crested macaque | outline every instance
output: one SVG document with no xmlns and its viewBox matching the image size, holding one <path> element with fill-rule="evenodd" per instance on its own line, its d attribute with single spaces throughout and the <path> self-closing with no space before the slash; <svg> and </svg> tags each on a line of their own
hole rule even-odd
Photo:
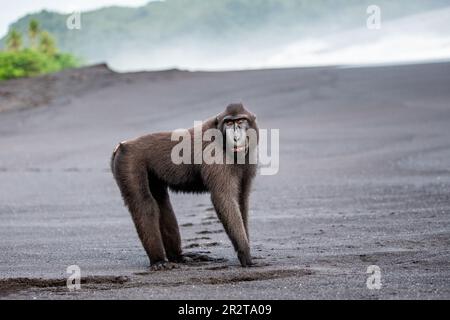
<svg viewBox="0 0 450 320">
<path fill-rule="evenodd" d="M 209 192 L 216 213 L 232 243 L 241 265 L 244 267 L 252 265 L 249 242 L 248 217 L 250 188 L 252 181 L 256 174 L 257 165 L 250 160 L 250 155 L 256 150 L 258 139 L 258 128 L 255 115 L 250 112 L 241 104 L 230 104 L 225 111 L 203 122 L 200 128 L 191 128 L 186 131 L 193 146 L 189 163 L 175 164 L 171 156 L 172 150 L 180 141 L 173 141 L 171 132 L 154 133 L 120 143 L 112 153 L 111 168 L 125 204 L 128 208 L 143 246 L 149 258 L 152 269 L 159 270 L 171 268 L 171 264 L 184 261 L 178 224 L 169 197 L 168 191 L 198 193 Z M 216 151 L 223 151 L 216 154 L 222 160 L 207 164 L 203 159 L 200 163 L 194 159 L 195 131 L 200 129 L 202 134 L 213 128 L 221 135 L 210 140 L 201 142 L 201 151 L 208 147 L 214 146 Z M 250 130 L 255 134 L 257 143 L 249 143 Z M 230 164 L 230 159 L 241 158 L 245 161 L 234 161 Z"/>
</svg>

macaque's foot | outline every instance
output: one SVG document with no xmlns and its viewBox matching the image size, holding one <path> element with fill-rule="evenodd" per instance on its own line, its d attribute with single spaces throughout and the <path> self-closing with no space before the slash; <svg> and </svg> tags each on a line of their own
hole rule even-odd
<svg viewBox="0 0 450 320">
<path fill-rule="evenodd" d="M 242 267 L 249 267 L 253 265 L 255 264 L 252 261 L 250 253 L 238 252 L 238 258 L 240 262 Z"/>
<path fill-rule="evenodd" d="M 166 261 L 159 261 L 152 264 L 151 263 L 150 270 L 153 271 L 162 271 L 175 269 L 180 267 L 175 263 L 170 262 Z"/>
<path fill-rule="evenodd" d="M 167 255 L 167 258 L 169 262 L 176 263 L 185 263 L 184 258 L 182 254 L 177 254 L 179 255 Z"/>
</svg>

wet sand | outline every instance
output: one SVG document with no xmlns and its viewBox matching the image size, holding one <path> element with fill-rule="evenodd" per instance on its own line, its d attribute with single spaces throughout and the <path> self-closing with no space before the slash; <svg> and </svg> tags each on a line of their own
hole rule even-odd
<svg viewBox="0 0 450 320">
<path fill-rule="evenodd" d="M 450 299 L 450 63 L 363 68 L 319 68 L 197 73 L 176 71 L 115 74 L 101 66 L 39 78 L 0 83 L 0 116 L 0 299 L 210 299 L 214 298 L 235 299 L 417 299 Z M 196 259 L 171 271 L 150 272 L 147 259 L 109 170 L 110 153 L 119 141 L 146 133 L 192 126 L 194 121 L 219 113 L 229 102 L 242 101 L 257 114 L 260 128 L 280 128 L 280 170 L 276 176 L 257 176 L 252 194 L 250 226 L 252 251 L 258 266 L 246 269 L 241 268 L 206 195 L 172 194 L 172 202 L 180 224 L 184 250 L 197 255 Z M 69 292 L 65 285 L 69 265 L 79 265 L 83 277 L 81 291 Z M 369 265 L 380 266 L 382 286 L 381 290 L 369 290 L 366 285 Z"/>
</svg>

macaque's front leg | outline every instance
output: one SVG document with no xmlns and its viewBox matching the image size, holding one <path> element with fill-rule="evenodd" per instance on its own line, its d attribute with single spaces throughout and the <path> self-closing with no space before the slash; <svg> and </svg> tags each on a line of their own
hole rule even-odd
<svg viewBox="0 0 450 320">
<path fill-rule="evenodd" d="M 218 216 L 224 227 L 226 232 L 230 239 L 237 253 L 240 262 L 243 267 L 252 265 L 249 244 L 244 224 L 240 210 L 237 197 L 230 193 L 213 191 L 211 194 L 211 199 Z"/>
</svg>

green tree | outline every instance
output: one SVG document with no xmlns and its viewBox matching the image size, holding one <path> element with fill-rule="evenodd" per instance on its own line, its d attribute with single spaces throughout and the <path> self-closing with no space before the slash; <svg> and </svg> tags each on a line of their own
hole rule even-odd
<svg viewBox="0 0 450 320">
<path fill-rule="evenodd" d="M 54 38 L 51 35 L 51 34 L 46 31 L 44 31 L 40 34 L 39 45 L 38 50 L 41 52 L 50 56 L 54 56 L 56 54 L 57 50 Z"/>
<path fill-rule="evenodd" d="M 35 48 L 36 46 L 36 40 L 41 30 L 40 31 L 40 26 L 38 21 L 35 19 L 31 19 L 33 20 L 30 20 L 28 28 L 28 35 L 30 40 L 30 44 L 32 48 Z"/>
<path fill-rule="evenodd" d="M 79 66 L 82 62 L 77 58 L 67 53 L 59 52 L 54 39 L 52 35 L 46 31 L 41 29 L 37 20 L 31 20 L 28 26 L 29 47 L 22 48 L 22 34 L 12 28 L 9 32 L 6 43 L 8 49 L 4 51 L 0 50 L 0 80 L 3 80 L 22 77 L 28 77 L 55 72 L 69 68 L 73 68 Z"/>
<path fill-rule="evenodd" d="M 8 33 L 6 41 L 6 46 L 8 51 L 17 52 L 21 49 L 22 45 L 22 35 L 17 30 L 13 29 Z"/>
<path fill-rule="evenodd" d="M 57 53 L 53 56 L 50 56 L 42 52 L 27 48 L 16 52 L 8 51 L 0 51 L 0 80 L 2 80 L 23 77 L 27 77 L 54 72 L 65 69 L 77 67 L 80 63 L 79 60 L 69 54 L 63 53 Z"/>
</svg>

